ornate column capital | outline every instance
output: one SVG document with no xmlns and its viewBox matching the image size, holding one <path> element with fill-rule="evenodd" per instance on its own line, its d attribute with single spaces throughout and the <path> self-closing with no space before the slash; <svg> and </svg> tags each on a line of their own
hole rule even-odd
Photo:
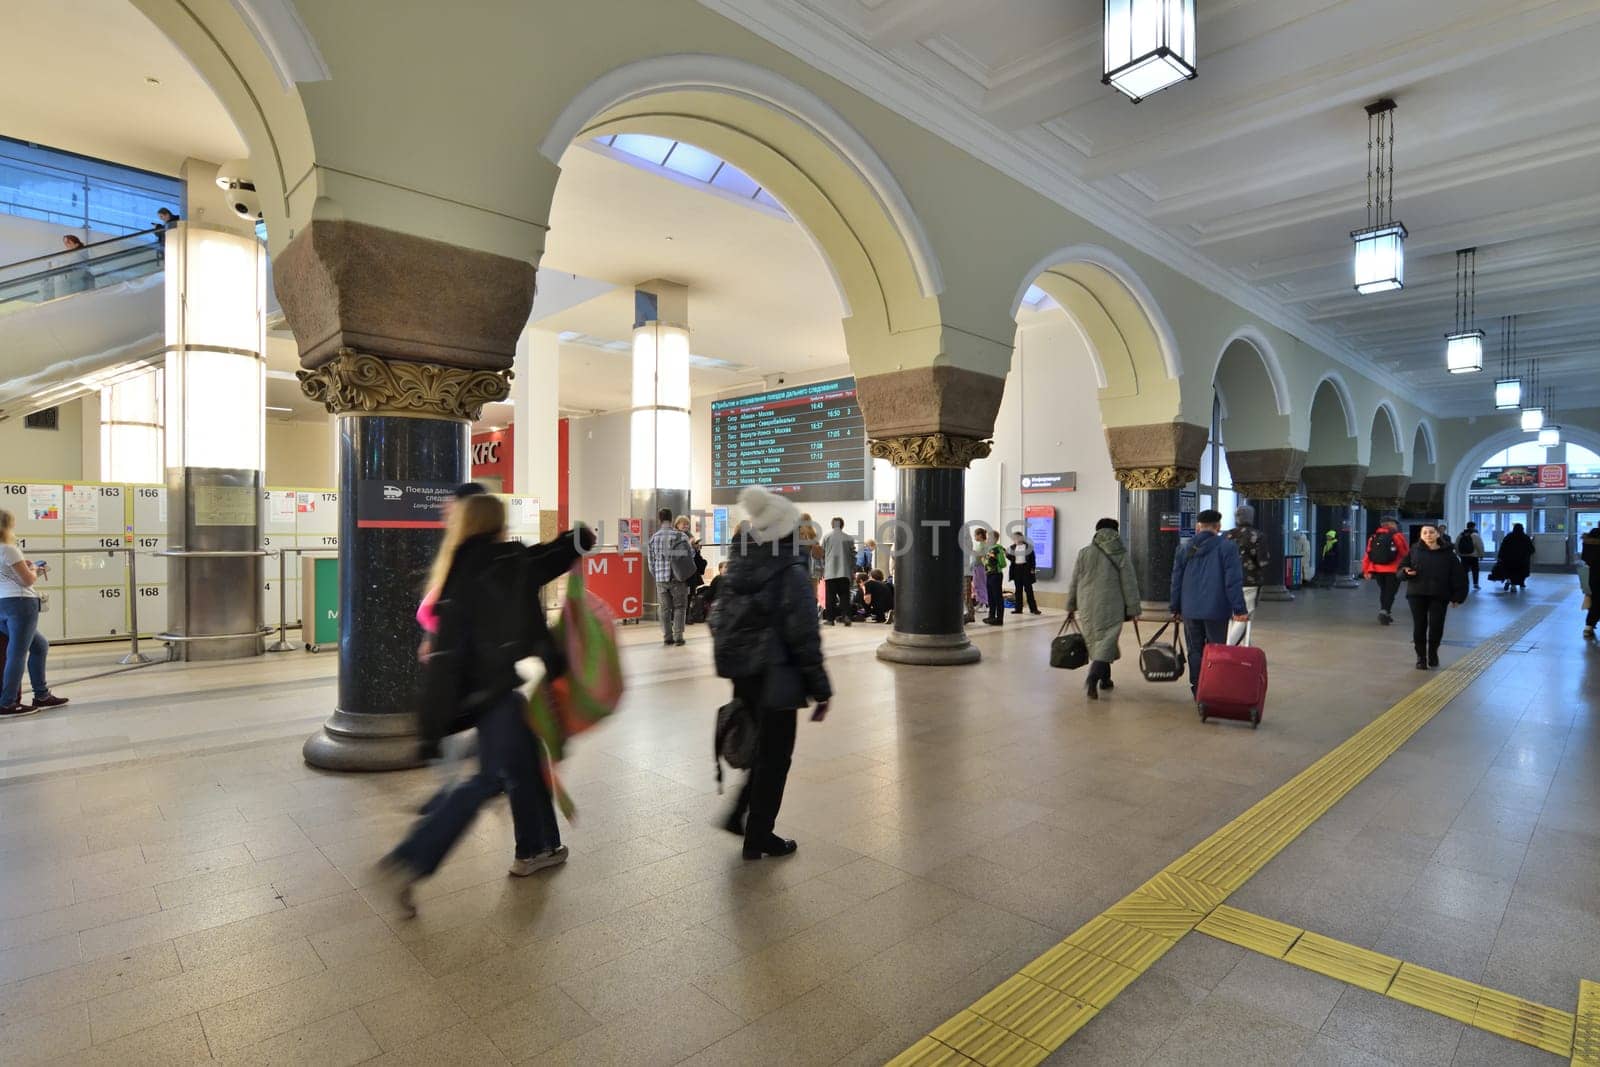
<svg viewBox="0 0 1600 1067">
<path fill-rule="evenodd" d="M 983 439 L 943 433 L 928 433 L 885 438 L 871 441 L 870 449 L 872 457 L 889 460 L 896 468 L 966 468 L 972 462 L 990 455 L 991 443 Z"/>
<path fill-rule="evenodd" d="M 349 412 L 390 414 L 471 421 L 477 420 L 485 403 L 501 401 L 508 395 L 511 371 L 474 369 L 429 363 L 387 359 L 345 348 L 315 369 L 297 371 L 303 393 L 335 415 Z"/>
<path fill-rule="evenodd" d="M 1233 487 L 1237 494 L 1250 500 L 1285 500 L 1294 496 L 1298 490 L 1298 481 L 1277 481 L 1243 482 L 1235 479 Z"/>
<path fill-rule="evenodd" d="M 1382 512 L 1387 511 L 1399 511 L 1404 502 L 1402 498 L 1394 497 L 1377 497 L 1363 495 L 1362 500 L 1363 504 L 1368 510 Z"/>
<path fill-rule="evenodd" d="M 1308 492 L 1307 496 L 1309 501 L 1314 504 L 1323 506 L 1340 507 L 1353 506 L 1359 503 L 1361 499 L 1359 492 L 1351 490 L 1335 490 L 1331 491 Z"/>
<path fill-rule="evenodd" d="M 1117 468 L 1114 473 L 1117 479 L 1129 490 L 1158 490 L 1181 489 L 1198 478 L 1198 468 L 1167 466 Z"/>
</svg>

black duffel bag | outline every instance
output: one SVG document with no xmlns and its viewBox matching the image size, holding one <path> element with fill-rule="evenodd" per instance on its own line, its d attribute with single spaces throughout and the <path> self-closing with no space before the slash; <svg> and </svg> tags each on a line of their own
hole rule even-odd
<svg viewBox="0 0 1600 1067">
<path fill-rule="evenodd" d="M 1134 624 L 1136 639 L 1140 643 L 1139 662 L 1141 673 L 1147 682 L 1168 682 L 1180 680 L 1185 676 L 1187 664 L 1181 637 L 1181 628 L 1174 628 L 1172 641 L 1163 641 L 1162 637 L 1169 627 L 1174 627 L 1176 619 L 1164 623 L 1147 642 L 1140 637 L 1137 620 Z"/>
<path fill-rule="evenodd" d="M 1089 662 L 1089 653 L 1086 639 L 1079 630 L 1075 617 L 1069 616 L 1052 642 L 1050 650 L 1050 664 L 1053 668 L 1076 669 L 1083 667 Z"/>
</svg>

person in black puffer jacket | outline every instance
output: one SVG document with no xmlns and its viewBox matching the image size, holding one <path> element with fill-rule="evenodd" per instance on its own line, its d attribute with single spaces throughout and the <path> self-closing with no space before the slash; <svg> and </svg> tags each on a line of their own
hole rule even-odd
<svg viewBox="0 0 1600 1067">
<path fill-rule="evenodd" d="M 795 746 L 797 710 L 815 700 L 814 721 L 822 721 L 833 693 L 824 665 L 807 548 L 796 535 L 802 518 L 792 502 L 758 487 L 749 487 L 740 494 L 739 504 L 749 518 L 731 545 L 727 571 L 719 589 L 710 620 L 717 674 L 732 679 L 734 695 L 755 717 L 758 735 L 755 760 L 726 828 L 743 835 L 745 860 L 793 854 L 798 845 L 773 832 Z"/>
<path fill-rule="evenodd" d="M 569 569 L 594 543 L 593 533 L 580 527 L 551 542 L 529 547 L 506 540 L 504 505 L 498 498 L 482 493 L 456 503 L 428 587 L 441 590 L 435 608 L 439 625 L 424 666 L 418 726 L 425 753 L 445 736 L 476 727 L 480 770 L 434 798 L 402 842 L 379 863 L 386 885 L 403 914 L 414 915 L 412 884 L 432 874 L 473 822 L 480 807 L 503 791 L 509 798 L 517 849 L 510 873 L 519 877 L 565 862 L 568 850 L 561 842 L 538 741 L 528 726 L 517 663 L 532 656 L 543 660 L 546 677 L 558 677 L 566 671 L 564 656 L 551 640 L 536 591 Z"/>
<path fill-rule="evenodd" d="M 1468 582 L 1465 567 L 1452 548 L 1443 541 L 1437 527 L 1425 524 L 1420 530 L 1421 540 L 1412 549 L 1400 571 L 1401 578 L 1407 582 L 1407 600 L 1413 616 L 1413 640 L 1417 658 L 1416 669 L 1425 670 L 1439 665 L 1438 649 L 1442 638 L 1448 605 L 1464 603 L 1468 595 Z"/>
</svg>

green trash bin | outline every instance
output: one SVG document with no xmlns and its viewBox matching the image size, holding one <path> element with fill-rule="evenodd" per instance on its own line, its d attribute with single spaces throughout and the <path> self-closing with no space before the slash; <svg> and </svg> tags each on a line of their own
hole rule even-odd
<svg viewBox="0 0 1600 1067">
<path fill-rule="evenodd" d="M 334 557 L 316 557 L 302 554 L 300 579 L 302 634 L 306 649 L 311 652 L 318 652 L 322 647 L 336 644 L 339 637 L 339 588 L 338 559 Z"/>
</svg>

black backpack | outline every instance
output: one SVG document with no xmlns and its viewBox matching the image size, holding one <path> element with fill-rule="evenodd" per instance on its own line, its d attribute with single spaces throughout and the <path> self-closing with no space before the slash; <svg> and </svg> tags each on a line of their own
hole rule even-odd
<svg viewBox="0 0 1600 1067">
<path fill-rule="evenodd" d="M 781 616 L 783 605 L 770 603 L 775 597 L 781 601 L 781 593 L 772 589 L 787 568 L 781 566 L 756 590 L 746 592 L 734 590 L 727 581 L 723 583 L 709 613 L 708 622 L 713 639 L 714 670 L 719 677 L 733 679 L 764 674 L 771 661 L 771 619 Z"/>
<path fill-rule="evenodd" d="M 753 764 L 757 747 L 757 725 L 755 717 L 743 701 L 736 697 L 718 709 L 714 740 L 714 756 L 718 794 L 722 793 L 723 775 L 722 762 L 736 769 L 748 770 Z"/>
<path fill-rule="evenodd" d="M 1374 534 L 1368 550 L 1368 557 L 1371 563 L 1379 565 L 1385 565 L 1395 562 L 1398 556 L 1394 534 L 1386 530 L 1381 530 Z"/>
</svg>

